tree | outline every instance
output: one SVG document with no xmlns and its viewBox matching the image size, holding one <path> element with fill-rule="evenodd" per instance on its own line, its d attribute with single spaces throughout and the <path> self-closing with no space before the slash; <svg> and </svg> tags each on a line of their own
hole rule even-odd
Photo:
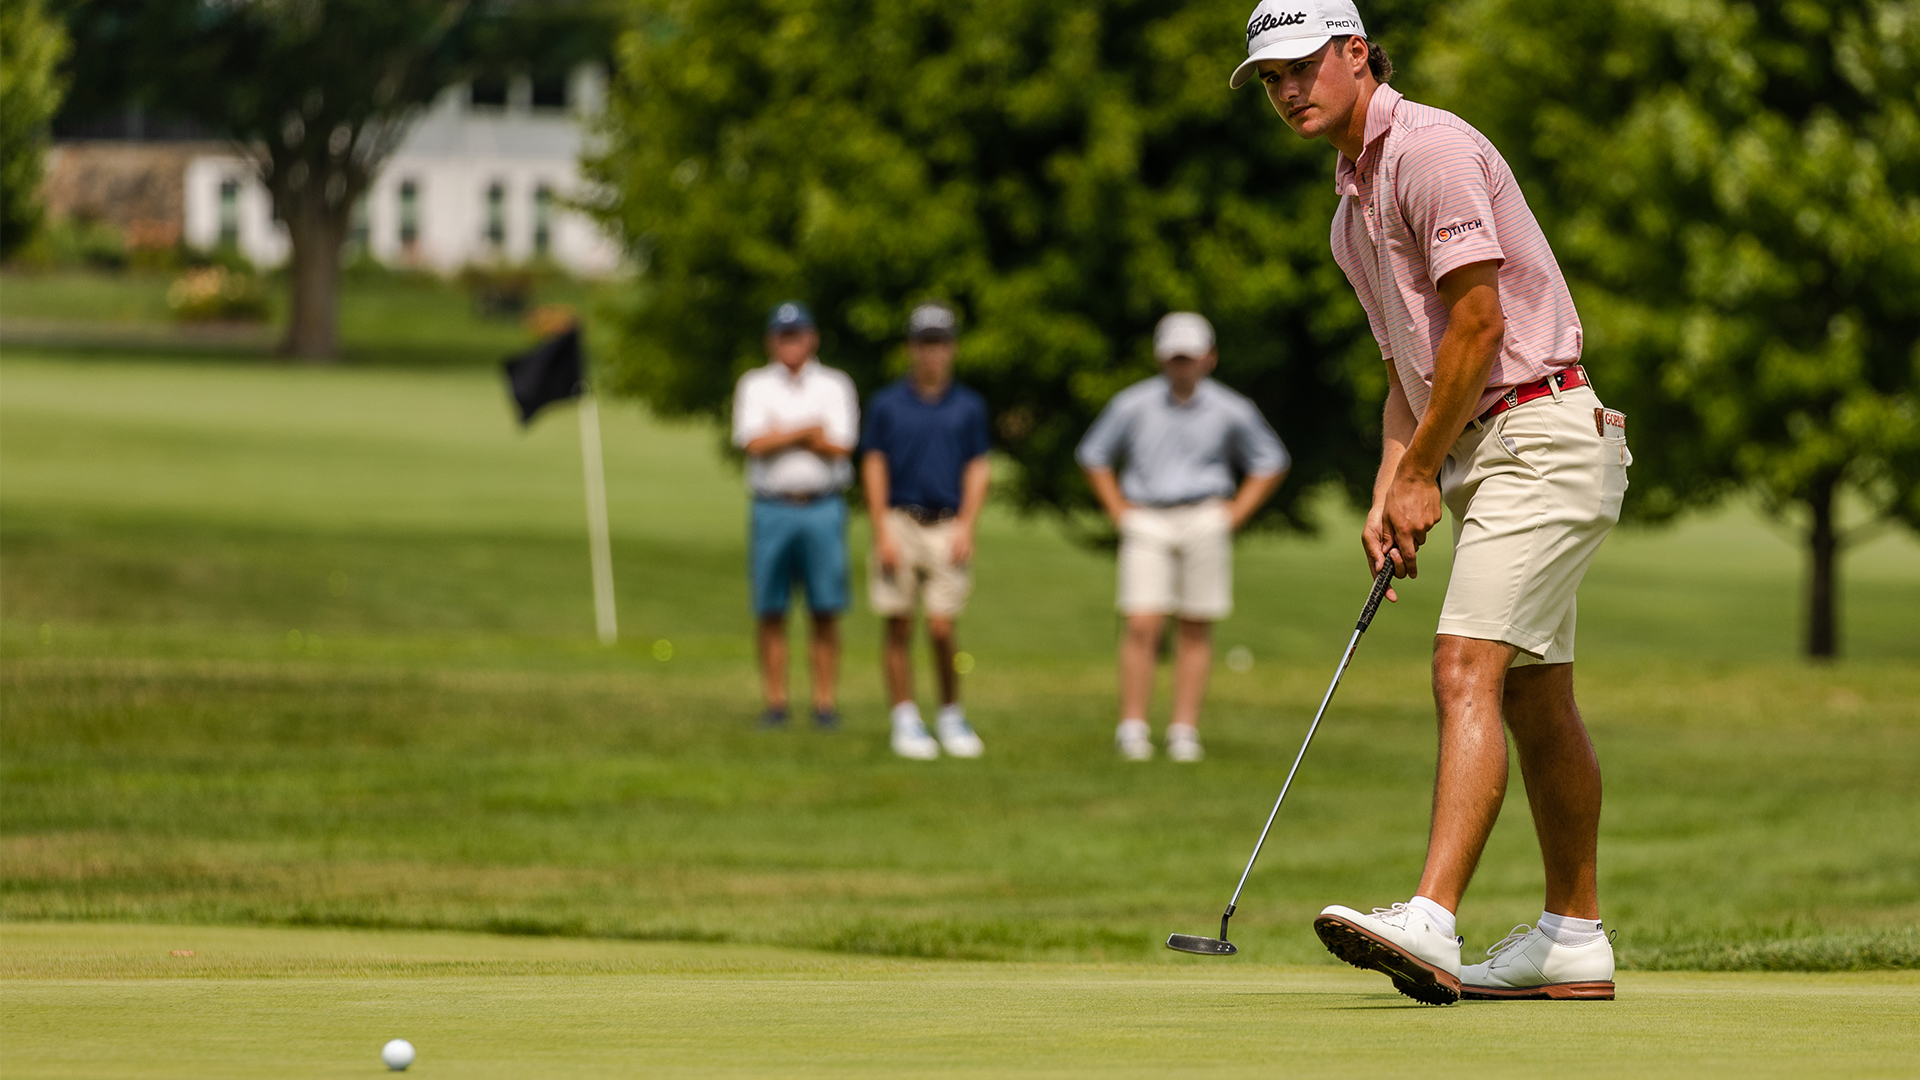
<svg viewBox="0 0 1920 1080">
<path fill-rule="evenodd" d="M 195 0 L 79 0 L 69 15 L 89 93 L 104 101 L 128 93 L 223 133 L 251 157 L 291 238 L 290 320 L 283 351 L 300 358 L 325 359 L 335 356 L 340 255 L 354 202 L 366 191 L 418 110 L 446 87 L 490 64 L 512 61 L 538 64 L 546 51 L 578 44 L 580 26 L 597 18 L 588 3 L 541 3 L 536 0 L 308 0 L 245 0 L 218 4 Z"/>
<path fill-rule="evenodd" d="M 48 123 L 61 102 L 65 87 L 55 70 L 67 51 L 67 40 L 59 24 L 47 17 L 42 0 L 0 0 L 0 257 L 11 255 L 38 227 L 42 214 L 39 198 Z"/>
<path fill-rule="evenodd" d="M 1920 528 L 1920 4 L 1910 0 L 1834 0 L 1753 4 L 1713 0 L 1471 0 L 1444 18 L 1430 60 L 1438 70 L 1439 99 L 1479 125 L 1509 154 L 1556 241 L 1587 325 L 1590 364 L 1602 393 L 1628 411 L 1637 458 L 1628 509 L 1658 520 L 1740 490 L 1756 491 L 1769 511 L 1800 521 L 1809 555 L 1806 651 L 1817 658 L 1837 654 L 1836 563 L 1847 538 L 1839 522 L 1843 494 L 1863 504 L 1874 518 Z"/>
<path fill-rule="evenodd" d="M 621 48 L 621 79 L 608 115 L 605 153 L 588 167 L 616 197 L 604 212 L 645 270 L 623 325 L 626 341 L 602 380 L 668 414 L 725 415 L 734 377 L 761 362 L 761 313 L 785 296 L 809 300 L 822 326 L 822 355 L 869 390 L 903 369 L 902 323 L 913 302 L 936 295 L 963 312 L 960 376 L 985 393 L 996 414 L 995 441 L 1019 466 L 1012 493 L 1025 508 L 1091 506 L 1071 453 L 1093 416 L 1117 389 L 1152 372 L 1150 330 L 1167 309 L 1203 310 L 1219 328 L 1222 380 L 1254 397 L 1295 451 L 1294 475 L 1270 512 L 1294 525 L 1308 524 L 1308 492 L 1327 481 L 1364 494 L 1375 466 L 1384 373 L 1357 302 L 1327 252 L 1334 158 L 1327 146 L 1303 144 L 1275 118 L 1258 90 L 1228 91 L 1226 77 L 1244 55 L 1245 0 L 1115 0 L 1067 6 L 1044 0 L 643 0 Z M 1415 41 L 1423 4 L 1406 0 L 1378 8 L 1390 45 Z"/>
</svg>

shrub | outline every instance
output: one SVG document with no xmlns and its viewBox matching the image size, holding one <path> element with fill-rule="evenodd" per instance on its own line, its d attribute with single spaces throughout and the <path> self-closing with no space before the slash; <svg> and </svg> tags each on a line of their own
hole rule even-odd
<svg viewBox="0 0 1920 1080">
<path fill-rule="evenodd" d="M 217 265 L 189 271 L 174 281 L 168 290 L 168 306 L 176 318 L 187 321 L 264 321 L 269 313 L 267 293 L 259 278 Z"/>
</svg>

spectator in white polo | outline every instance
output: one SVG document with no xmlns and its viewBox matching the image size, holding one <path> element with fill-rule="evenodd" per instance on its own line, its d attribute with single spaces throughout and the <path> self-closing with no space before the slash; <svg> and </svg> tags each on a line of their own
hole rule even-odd
<svg viewBox="0 0 1920 1080">
<path fill-rule="evenodd" d="M 1082 440 L 1076 455 L 1098 500 L 1120 533 L 1118 607 L 1126 622 L 1119 650 L 1120 722 L 1116 731 L 1116 750 L 1127 760 L 1144 761 L 1154 754 L 1147 718 L 1161 637 L 1168 615 L 1176 618 L 1172 717 L 1166 735 L 1169 758 L 1192 763 L 1204 757 L 1197 727 L 1212 664 L 1212 623 L 1230 615 L 1232 606 L 1232 537 L 1278 488 L 1291 462 L 1285 447 L 1251 400 L 1208 378 L 1218 362 L 1213 327 L 1201 315 L 1177 311 L 1162 318 L 1155 331 L 1154 352 L 1163 373 L 1117 393 Z"/>
<path fill-rule="evenodd" d="M 851 457 L 859 427 L 857 395 L 849 376 L 821 364 L 814 354 L 820 340 L 806 305 L 790 300 L 774 307 L 766 325 L 767 364 L 741 375 L 736 387 L 732 439 L 748 456 L 747 478 L 753 497 L 750 530 L 749 570 L 765 702 L 761 726 L 779 728 L 788 721 L 788 648 L 786 622 L 792 584 L 801 583 L 812 615 L 811 660 L 813 715 L 822 730 L 837 728 L 836 684 L 840 650 L 838 618 L 849 604 L 848 559 L 845 538 L 847 508 L 843 493 L 852 479 Z"/>
</svg>

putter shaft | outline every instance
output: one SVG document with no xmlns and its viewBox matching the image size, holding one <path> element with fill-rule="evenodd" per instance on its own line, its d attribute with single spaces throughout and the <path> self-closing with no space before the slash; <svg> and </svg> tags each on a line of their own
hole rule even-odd
<svg viewBox="0 0 1920 1080">
<path fill-rule="evenodd" d="M 1390 551 L 1375 580 L 1367 602 L 1332 680 L 1323 698 L 1245 868 L 1222 917 L 1220 940 L 1227 939 L 1227 924 L 1235 910 L 1240 895 L 1269 834 L 1274 821 L 1334 694 L 1357 649 L 1358 644 L 1383 600 L 1393 578 L 1393 563 Z"/>
</svg>

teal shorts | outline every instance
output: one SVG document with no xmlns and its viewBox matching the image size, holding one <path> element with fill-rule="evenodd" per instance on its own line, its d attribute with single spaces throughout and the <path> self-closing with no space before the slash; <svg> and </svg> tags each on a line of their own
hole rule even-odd
<svg viewBox="0 0 1920 1080">
<path fill-rule="evenodd" d="M 809 608 L 814 614 L 840 614 L 849 606 L 849 570 L 846 540 L 847 506 L 843 497 L 833 493 L 802 503 L 756 496 L 751 509 L 749 567 L 753 609 L 758 616 L 782 615 L 788 610 L 792 585 L 798 581 L 805 592 Z"/>
</svg>

